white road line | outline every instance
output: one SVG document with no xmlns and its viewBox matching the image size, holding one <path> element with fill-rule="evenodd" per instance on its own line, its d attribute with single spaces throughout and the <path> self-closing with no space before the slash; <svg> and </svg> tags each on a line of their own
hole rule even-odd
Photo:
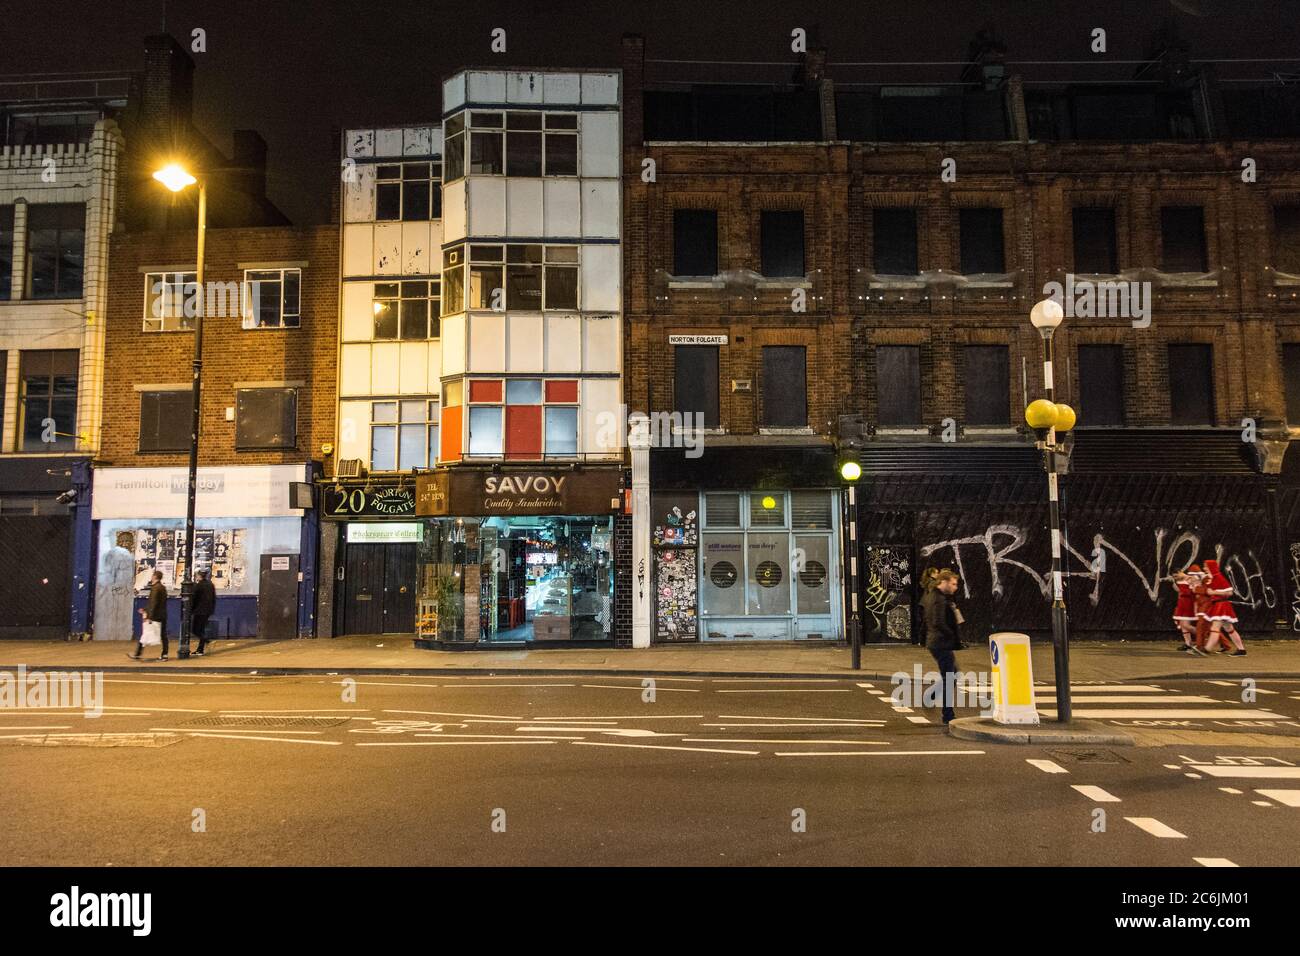
<svg viewBox="0 0 1300 956">
<path fill-rule="evenodd" d="M 530 739 L 514 740 L 461 740 L 421 741 L 370 742 L 356 743 L 357 747 L 414 746 L 515 746 L 538 745 L 553 745 L 558 741 L 546 739 Z"/>
<path fill-rule="evenodd" d="M 1112 693 L 1116 692 L 1162 694 L 1170 692 L 1165 689 L 1154 685 L 1140 684 L 1134 685 L 1118 684 L 1082 685 L 1070 684 L 1071 694 L 1082 693 Z M 1055 692 L 1055 684 L 1047 684 L 1045 685 L 1034 685 L 1035 692 Z"/>
<path fill-rule="evenodd" d="M 1077 718 L 1125 718 L 1212 719 L 1234 720 L 1265 719 L 1279 721 L 1289 719 L 1266 711 L 1229 710 L 1225 708 L 1212 710 L 1114 709 L 1073 709 L 1073 716 Z M 1042 709 L 1041 714 L 1055 717 L 1056 713 L 1055 709 Z"/>
<path fill-rule="evenodd" d="M 839 751 L 817 752 L 776 752 L 775 756 L 913 756 L 936 755 L 983 755 L 986 751 L 978 750 L 919 750 L 915 751 Z"/>
<path fill-rule="evenodd" d="M 341 745 L 340 741 L 321 740 L 323 741 L 279 737 L 221 734 L 191 731 L 187 733 L 191 736 L 240 740 L 252 740 L 274 742 L 281 742 L 301 744 L 330 745 Z"/>
<path fill-rule="evenodd" d="M 1243 791 L 1239 789 L 1230 787 L 1220 787 L 1219 790 L 1223 792 L 1235 795 L 1240 795 Z"/>
<path fill-rule="evenodd" d="M 148 728 L 154 732 L 173 732 L 190 734 L 204 732 L 197 730 L 193 727 L 169 728 Z M 314 730 L 307 731 L 301 730 L 283 730 L 276 728 L 276 734 L 295 735 L 319 735 L 324 731 Z M 242 735 L 260 732 L 256 730 L 243 730 L 231 727 L 222 727 L 221 730 Z"/>
<path fill-rule="evenodd" d="M 1121 802 L 1119 798 L 1114 796 L 1104 789 L 1100 787 L 1092 785 L 1072 785 L 1070 786 L 1084 796 L 1096 802 Z"/>
<path fill-rule="evenodd" d="M 800 689 L 760 689 L 738 690 L 719 690 L 715 693 L 724 694 L 790 694 L 813 693 L 852 693 L 852 689 L 844 688 L 802 688 Z"/>
<path fill-rule="evenodd" d="M 362 713 L 368 712 L 369 708 L 343 708 L 321 709 L 296 708 L 288 709 L 258 709 L 246 708 L 235 710 L 222 710 L 218 713 L 226 715 L 252 716 L 294 714 L 330 713 L 349 713 L 353 712 Z"/>
<path fill-rule="evenodd" d="M 105 705 L 101 708 L 105 711 L 118 711 L 123 716 L 135 714 L 140 715 L 147 715 L 154 712 L 193 713 L 204 714 L 210 712 L 205 709 L 181 708 L 170 708 L 135 706 Z M 87 709 L 83 706 L 49 706 L 45 707 L 25 707 L 20 709 L 30 712 L 55 711 L 81 711 Z"/>
<path fill-rule="evenodd" d="M 1240 702 L 1231 700 L 1223 701 L 1205 696 L 1181 695 L 1173 695 L 1163 696 L 1157 699 L 1142 696 L 1117 695 L 1113 696 L 1091 696 L 1079 701 L 1087 705 L 1123 703 L 1154 704 L 1178 703 L 1183 704 L 1214 704 L 1218 703 L 1235 704 Z"/>
<path fill-rule="evenodd" d="M 1209 776 L 1221 778 L 1234 777 L 1251 778 L 1300 779 L 1300 767 L 1264 766 L 1229 766 L 1201 765 L 1197 768 Z"/>
<path fill-rule="evenodd" d="M 799 724 L 765 723 L 758 722 L 740 723 L 701 723 L 701 727 L 714 727 L 722 729 L 771 728 L 782 728 L 788 730 L 803 727 L 834 727 L 848 729 L 876 729 L 884 724 L 883 721 L 870 724 L 859 722 L 833 722 L 824 722 Z"/>
<path fill-rule="evenodd" d="M 437 716 L 448 716 L 457 717 L 498 719 L 512 722 L 523 721 L 525 718 L 502 715 L 492 715 L 459 713 L 437 712 L 406 710 L 393 710 L 389 709 L 382 712 L 387 713 L 411 714 Z"/>
<path fill-rule="evenodd" d="M 909 714 L 913 712 L 913 708 L 901 706 L 895 706 L 891 709 L 896 713 Z"/>
<path fill-rule="evenodd" d="M 876 689 L 872 689 L 867 692 L 875 696 L 885 696 L 884 691 Z"/>
<path fill-rule="evenodd" d="M 782 679 L 760 678 L 714 678 L 714 683 L 736 683 L 743 682 L 782 683 L 833 683 L 836 679 L 824 679 L 820 678 L 802 679 Z M 858 686 L 869 686 L 871 685 L 860 685 Z"/>
<path fill-rule="evenodd" d="M 875 686 L 871 683 L 859 682 L 855 684 L 860 688 L 872 688 Z"/>
<path fill-rule="evenodd" d="M 196 682 L 190 681 L 147 680 L 110 678 L 104 677 L 104 683 L 143 684 L 160 684 L 171 685 L 194 686 Z"/>
<path fill-rule="evenodd" d="M 643 691 L 649 689 L 641 685 L 596 685 L 582 684 L 582 688 L 603 689 L 630 689 L 636 691 Z M 678 692 L 699 693 L 703 690 L 696 688 L 684 688 L 664 687 L 656 684 L 654 689 L 658 692 Z M 743 693 L 743 691 L 719 691 L 719 693 Z"/>
<path fill-rule="evenodd" d="M 525 738 L 520 738 L 510 735 L 465 734 L 447 733 L 429 733 L 417 732 L 412 736 L 421 737 L 450 738 L 474 738 L 483 739 L 527 741 L 538 740 L 558 740 L 569 739 L 578 740 L 583 739 L 581 735 L 553 735 Z"/>
<path fill-rule="evenodd" d="M 923 716 L 915 715 L 910 715 L 905 718 L 910 722 L 918 724 L 930 724 L 929 719 Z"/>
<path fill-rule="evenodd" d="M 1194 861 L 1199 864 L 1206 867 L 1228 867 L 1235 868 L 1239 866 L 1226 858 L 1194 857 Z"/>
<path fill-rule="evenodd" d="M 1068 771 L 1053 761 L 1044 759 L 1031 759 L 1027 758 L 1026 762 L 1032 766 L 1044 772 L 1054 774 L 1059 774 L 1068 773 Z"/>
<path fill-rule="evenodd" d="M 1183 775 L 1191 779 L 1202 779 L 1201 775 L 1196 773 L 1188 772 Z"/>
<path fill-rule="evenodd" d="M 494 689 L 499 688 L 528 688 L 551 687 L 572 687 L 576 685 L 570 683 L 566 684 L 562 683 L 519 683 L 517 684 L 498 684 L 486 685 L 464 684 L 449 684 L 439 685 L 445 688 L 457 688 L 464 689 L 468 688 L 483 689 L 490 687 Z"/>
<path fill-rule="evenodd" d="M 429 683 L 388 682 L 353 681 L 354 686 L 388 686 L 411 687 L 421 687 L 436 688 L 444 685 Z M 331 681 L 327 683 L 332 684 L 343 685 L 345 681 Z"/>
<path fill-rule="evenodd" d="M 1186 835 L 1171 828 L 1154 818 L 1146 817 L 1125 817 L 1124 819 L 1157 838 L 1186 838 Z"/>
<path fill-rule="evenodd" d="M 528 725 L 516 727 L 518 732 L 547 732 L 570 731 L 575 730 L 594 733 L 605 732 L 615 729 L 611 724 L 601 725 L 584 726 L 575 724 L 552 727 L 548 726 Z"/>
<path fill-rule="evenodd" d="M 889 741 L 859 740 L 811 739 L 807 740 L 791 739 L 761 739 L 709 738 L 684 738 L 682 742 L 701 743 L 739 743 L 762 744 L 785 744 L 852 745 L 876 745 L 889 746 Z"/>
<path fill-rule="evenodd" d="M 5 726 L 0 726 L 0 730 L 62 730 L 71 729 L 71 725 L 31 725 L 25 726 L 21 725 Z"/>
<path fill-rule="evenodd" d="M 843 718 L 832 716 L 815 717 L 811 716 L 803 717 L 760 715 L 728 715 L 718 714 L 718 719 L 739 719 L 801 721 L 825 721 L 848 722 L 859 722 L 863 723 L 872 722 L 877 723 L 881 722 L 871 719 Z"/>
<path fill-rule="evenodd" d="M 1263 807 L 1272 807 L 1273 805 L 1270 801 L 1266 800 L 1254 800 L 1251 804 Z"/>
<path fill-rule="evenodd" d="M 612 722 L 620 720 L 651 720 L 655 719 L 666 720 L 689 719 L 700 719 L 705 715 L 643 715 L 629 715 L 615 716 L 603 715 L 599 718 L 583 717 L 550 717 L 534 716 L 532 720 L 543 722 L 552 722 L 575 721 L 593 723 L 599 723 Z"/>
<path fill-rule="evenodd" d="M 573 745 L 629 748 L 659 750 L 751 755 L 758 755 L 760 751 L 705 748 L 692 748 L 676 746 L 614 743 L 589 741 L 574 741 Z"/>
<path fill-rule="evenodd" d="M 1300 790 L 1256 789 L 1255 793 L 1288 807 L 1300 807 Z"/>
</svg>

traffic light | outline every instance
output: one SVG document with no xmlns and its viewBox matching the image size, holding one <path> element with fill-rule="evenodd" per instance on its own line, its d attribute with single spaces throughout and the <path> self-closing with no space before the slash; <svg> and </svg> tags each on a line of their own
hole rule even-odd
<svg viewBox="0 0 1300 956">
<path fill-rule="evenodd" d="M 837 458 L 837 469 L 842 480 L 850 483 L 858 480 L 862 476 L 861 453 L 865 447 L 869 432 L 864 416 L 860 414 L 839 415 L 836 440 Z"/>
</svg>

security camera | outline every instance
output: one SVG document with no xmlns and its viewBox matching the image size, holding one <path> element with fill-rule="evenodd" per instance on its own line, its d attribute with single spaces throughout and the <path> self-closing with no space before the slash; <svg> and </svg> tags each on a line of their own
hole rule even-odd
<svg viewBox="0 0 1300 956">
<path fill-rule="evenodd" d="M 56 499 L 58 503 L 65 504 L 70 504 L 76 501 L 77 497 L 77 491 L 73 488 L 58 495 Z"/>
</svg>

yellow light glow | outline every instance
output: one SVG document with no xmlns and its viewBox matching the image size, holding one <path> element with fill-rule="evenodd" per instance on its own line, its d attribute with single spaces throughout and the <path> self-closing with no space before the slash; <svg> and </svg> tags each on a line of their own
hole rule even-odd
<svg viewBox="0 0 1300 956">
<path fill-rule="evenodd" d="M 847 461 L 842 464 L 840 469 L 841 477 L 847 481 L 857 481 L 861 476 L 861 467 L 859 463 L 855 461 Z"/>
<path fill-rule="evenodd" d="M 1068 404 L 1058 403 L 1055 405 L 1057 416 L 1055 428 L 1059 432 L 1068 432 L 1076 425 L 1076 413 Z"/>
<path fill-rule="evenodd" d="M 177 192 L 197 182 L 197 179 L 178 164 L 172 163 L 155 172 L 152 176 L 173 192 Z"/>
<path fill-rule="evenodd" d="M 379 301 L 375 301 L 373 304 L 373 308 L 374 314 L 378 315 L 384 311 L 385 307 L 383 303 Z"/>
<path fill-rule="evenodd" d="M 762 500 L 762 506 L 767 510 L 773 510 L 776 506 L 776 501 L 774 497 L 770 496 L 765 496 Z"/>
<path fill-rule="evenodd" d="M 1059 414 L 1057 405 L 1045 399 L 1034 400 L 1025 410 L 1025 420 L 1030 427 L 1036 429 L 1048 429 L 1056 426 Z"/>
</svg>

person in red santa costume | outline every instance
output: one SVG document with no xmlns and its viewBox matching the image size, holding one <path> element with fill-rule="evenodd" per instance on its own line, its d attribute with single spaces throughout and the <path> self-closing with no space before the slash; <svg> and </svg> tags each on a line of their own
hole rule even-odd
<svg viewBox="0 0 1300 956">
<path fill-rule="evenodd" d="M 1176 572 L 1172 577 L 1177 589 L 1177 601 L 1172 618 L 1175 625 L 1181 633 L 1184 643 L 1180 650 L 1187 652 L 1193 651 L 1197 619 L 1195 608 L 1195 595 L 1193 589 L 1199 581 L 1200 567 L 1194 564 L 1185 571 Z"/>
<path fill-rule="evenodd" d="M 1218 562 L 1214 560 L 1207 560 L 1204 566 L 1210 576 L 1207 593 L 1213 602 L 1208 611 L 1202 615 L 1210 624 L 1211 632 L 1203 653 L 1212 654 L 1217 649 L 1221 634 L 1226 630 L 1236 649 L 1231 652 L 1231 656 L 1246 656 L 1244 644 L 1236 628 L 1237 618 L 1231 602 L 1233 587 L 1221 571 Z"/>
</svg>

